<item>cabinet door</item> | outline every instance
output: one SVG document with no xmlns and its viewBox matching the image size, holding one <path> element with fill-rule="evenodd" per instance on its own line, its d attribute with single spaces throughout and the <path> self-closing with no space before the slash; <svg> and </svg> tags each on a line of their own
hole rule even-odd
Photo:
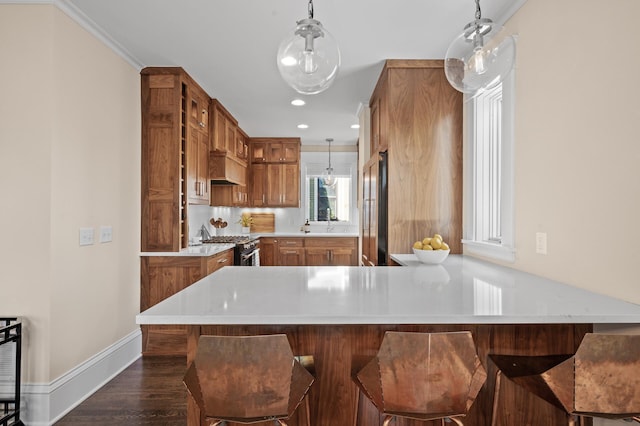
<svg viewBox="0 0 640 426">
<path fill-rule="evenodd" d="M 283 181 L 283 167 L 279 164 L 267 164 L 266 169 L 266 185 L 267 189 L 266 194 L 266 206 L 279 206 L 283 204 L 283 195 L 282 191 Z"/>
<path fill-rule="evenodd" d="M 356 253 L 355 249 L 349 248 L 336 248 L 331 250 L 330 264 L 336 266 L 357 266 L 356 257 Z"/>
<path fill-rule="evenodd" d="M 259 141 L 254 141 L 250 143 L 250 155 L 252 163 L 261 163 L 266 162 L 267 158 L 266 153 L 266 146 L 267 146 L 266 142 Z"/>
<path fill-rule="evenodd" d="M 198 165 L 199 136 L 198 129 L 192 124 L 190 124 L 188 130 L 187 143 L 185 157 L 186 155 L 187 194 L 189 203 L 197 203 L 200 195 L 200 185 L 198 181 L 197 171 Z"/>
<path fill-rule="evenodd" d="M 267 164 L 252 164 L 251 169 L 251 184 L 250 188 L 251 194 L 251 205 L 255 207 L 260 207 L 266 205 L 266 188 Z"/>
<path fill-rule="evenodd" d="M 305 266 L 305 249 L 301 247 L 282 247 L 279 243 L 278 260 L 278 266 Z"/>
<path fill-rule="evenodd" d="M 233 265 L 234 256 L 233 249 L 230 249 L 210 257 L 207 261 L 207 274 L 210 274 L 220 269 L 225 266 Z"/>
<path fill-rule="evenodd" d="M 326 266 L 330 265 L 331 253 L 331 249 L 327 248 L 305 248 L 306 260 L 306 266 Z"/>
<path fill-rule="evenodd" d="M 276 258 L 275 254 L 278 240 L 271 238 L 260 238 L 260 266 L 276 266 Z"/>
<path fill-rule="evenodd" d="M 212 145 L 211 149 L 215 151 L 226 152 L 226 142 L 227 122 L 227 118 L 223 111 L 215 107 L 213 115 L 213 126 Z"/>
<path fill-rule="evenodd" d="M 201 188 L 199 199 L 202 204 L 208 205 L 210 200 L 210 190 L 209 167 L 209 138 L 207 133 L 200 131 L 198 135 L 198 148 L 197 171 L 197 179 Z"/>
<path fill-rule="evenodd" d="M 372 101 L 370 112 L 370 116 L 371 134 L 370 139 L 371 143 L 370 148 L 370 155 L 372 156 L 379 152 L 380 142 L 380 98 L 377 98 Z"/>
<path fill-rule="evenodd" d="M 281 184 L 282 200 L 281 205 L 284 207 L 299 207 L 299 202 L 300 198 L 299 193 L 299 182 L 300 178 L 299 173 L 299 168 L 298 164 L 285 164 L 281 165 L 282 171 L 282 179 Z"/>
<path fill-rule="evenodd" d="M 226 120 L 225 140 L 225 144 L 227 155 L 234 157 L 236 157 L 236 125 L 230 120 Z"/>
</svg>

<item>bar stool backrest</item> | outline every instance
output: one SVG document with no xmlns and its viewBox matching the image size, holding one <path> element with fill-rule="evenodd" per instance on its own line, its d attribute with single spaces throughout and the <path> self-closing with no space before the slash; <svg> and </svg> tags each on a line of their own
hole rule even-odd
<svg viewBox="0 0 640 426">
<path fill-rule="evenodd" d="M 486 373 L 477 355 L 472 336 L 470 332 L 425 333 L 396 332 L 386 332 L 376 357 L 357 374 L 358 379 L 367 390 L 372 401 L 385 413 L 410 413 L 418 416 L 427 414 L 464 415 L 473 403 L 486 378 Z"/>
<path fill-rule="evenodd" d="M 262 336 L 200 336 L 195 360 L 188 369 L 184 379 L 185 385 L 206 417 L 233 420 L 231 419 L 247 420 L 265 418 L 286 418 L 295 410 L 313 381 L 313 377 L 294 358 L 285 334 Z"/>
<path fill-rule="evenodd" d="M 578 413 L 601 413 L 614 417 L 629 417 L 640 414 L 640 335 L 612 335 L 587 333 L 574 356 L 575 366 L 575 406 L 574 411 Z"/>
</svg>

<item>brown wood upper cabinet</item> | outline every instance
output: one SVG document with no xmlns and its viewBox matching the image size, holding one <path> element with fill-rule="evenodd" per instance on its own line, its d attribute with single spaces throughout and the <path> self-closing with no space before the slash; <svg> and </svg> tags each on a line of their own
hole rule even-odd
<svg viewBox="0 0 640 426">
<path fill-rule="evenodd" d="M 251 138 L 251 163 L 298 163 L 300 158 L 300 138 Z"/>
<path fill-rule="evenodd" d="M 180 67 L 150 67 L 141 70 L 141 108 L 142 112 L 141 165 L 141 251 L 178 251 L 188 245 L 188 234 L 187 211 L 189 203 L 206 204 L 209 198 L 207 159 L 208 142 L 209 98 L 196 82 Z"/>
<path fill-rule="evenodd" d="M 300 201 L 300 138 L 251 138 L 250 143 L 250 157 L 252 163 L 250 169 L 250 197 L 251 205 L 257 207 L 299 207 Z"/>
<path fill-rule="evenodd" d="M 199 88 L 191 87 L 188 92 L 189 95 L 187 101 L 189 121 L 186 157 L 187 157 L 187 179 L 188 201 L 191 204 L 201 204 L 208 205 L 210 201 L 209 156 L 209 96 Z"/>
</svg>

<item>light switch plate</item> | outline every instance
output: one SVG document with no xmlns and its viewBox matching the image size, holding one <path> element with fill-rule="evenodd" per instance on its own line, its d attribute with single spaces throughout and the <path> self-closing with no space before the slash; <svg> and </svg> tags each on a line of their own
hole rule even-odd
<svg viewBox="0 0 640 426">
<path fill-rule="evenodd" d="M 82 246 L 90 245 L 94 244 L 94 228 L 80 228 L 79 231 L 79 245 Z"/>
<path fill-rule="evenodd" d="M 100 229 L 100 243 L 104 243 L 113 241 L 112 240 L 112 226 L 101 226 Z"/>
<path fill-rule="evenodd" d="M 536 235 L 536 253 L 538 254 L 542 254 L 546 255 L 547 253 L 547 234 L 542 232 L 537 232 Z"/>
</svg>

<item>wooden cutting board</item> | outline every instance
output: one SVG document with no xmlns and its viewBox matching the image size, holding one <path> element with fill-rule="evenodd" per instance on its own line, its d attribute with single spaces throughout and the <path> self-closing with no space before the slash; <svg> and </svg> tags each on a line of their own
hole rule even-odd
<svg viewBox="0 0 640 426">
<path fill-rule="evenodd" d="M 253 219 L 253 223 L 251 226 L 250 232 L 254 233 L 258 233 L 262 232 L 267 233 L 271 233 L 275 232 L 275 213 L 253 213 L 252 211 L 251 216 Z"/>
</svg>

